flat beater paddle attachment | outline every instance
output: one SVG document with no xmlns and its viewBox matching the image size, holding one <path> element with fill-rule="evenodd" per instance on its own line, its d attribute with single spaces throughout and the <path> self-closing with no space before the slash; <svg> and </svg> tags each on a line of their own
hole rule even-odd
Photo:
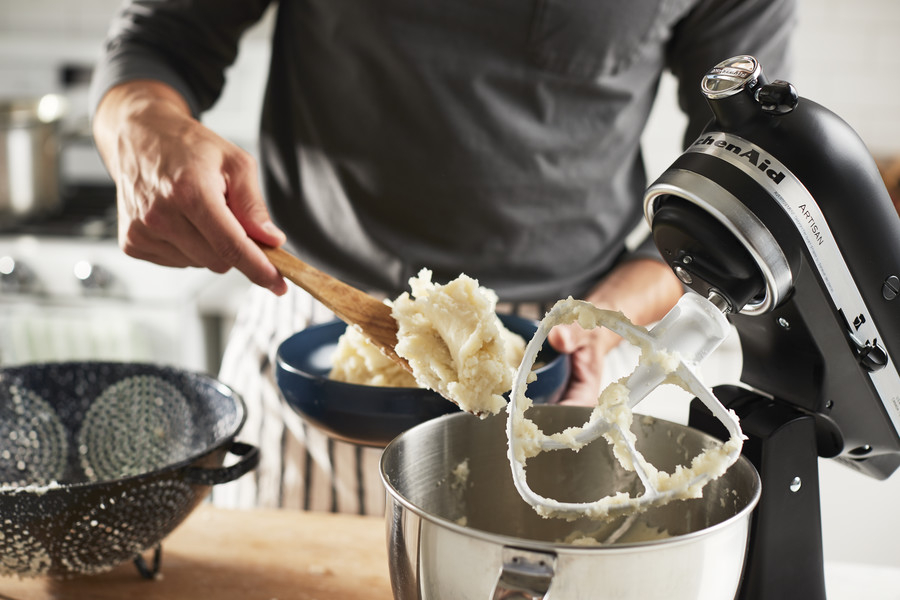
<svg viewBox="0 0 900 600">
<path fill-rule="evenodd" d="M 739 457 L 744 438 L 736 415 L 724 407 L 695 373 L 696 365 L 717 348 L 731 330 L 728 320 L 713 303 L 694 293 L 684 295 L 667 315 L 650 330 L 633 324 L 620 312 L 600 309 L 589 303 L 570 298 L 557 302 L 544 318 L 527 346 L 512 386 L 507 421 L 508 453 L 514 482 L 520 495 L 542 516 L 572 519 L 584 517 L 599 519 L 636 512 L 674 500 L 700 497 L 704 486 L 724 473 Z M 526 396 L 527 380 L 538 352 L 553 326 L 576 322 L 586 330 L 603 325 L 641 349 L 640 361 L 632 373 L 611 384 L 601 392 L 597 405 L 584 425 L 548 435 L 524 415 L 533 402 Z M 663 383 L 677 385 L 700 399 L 727 429 L 730 440 L 706 449 L 692 459 L 690 466 L 679 465 L 673 473 L 662 472 L 646 461 L 635 445 L 635 435 L 631 432 L 632 408 Z M 644 488 L 642 493 L 634 496 L 621 491 L 592 502 L 562 502 L 542 496 L 532 491 L 527 483 L 525 461 L 541 452 L 567 448 L 576 451 L 602 436 L 606 439 L 623 468 L 636 473 Z"/>
</svg>

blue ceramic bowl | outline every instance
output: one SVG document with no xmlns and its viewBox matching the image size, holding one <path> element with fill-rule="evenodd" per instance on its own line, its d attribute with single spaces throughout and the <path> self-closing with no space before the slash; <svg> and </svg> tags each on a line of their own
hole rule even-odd
<svg viewBox="0 0 900 600">
<path fill-rule="evenodd" d="M 334 438 L 365 446 L 384 447 L 399 434 L 418 424 L 447 413 L 459 411 L 458 407 L 435 392 L 427 389 L 367 386 L 331 380 L 328 376 L 332 366 L 332 356 L 340 336 L 345 331 L 346 323 L 335 321 L 302 330 L 284 341 L 279 347 L 276 358 L 276 373 L 278 385 L 289 405 L 307 421 L 318 427 Z M 537 379 L 528 385 L 528 396 L 537 404 L 556 402 L 565 390 L 571 371 L 569 357 L 558 353 L 546 343 L 537 358 Z M 501 320 L 509 330 L 522 336 L 527 342 L 537 329 L 537 321 L 509 315 L 500 315 Z"/>
</svg>

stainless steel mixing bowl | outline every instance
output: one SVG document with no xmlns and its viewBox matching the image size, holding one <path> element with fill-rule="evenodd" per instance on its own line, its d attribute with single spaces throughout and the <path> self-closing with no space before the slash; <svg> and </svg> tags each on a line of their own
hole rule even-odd
<svg viewBox="0 0 900 600">
<path fill-rule="evenodd" d="M 722 477 L 707 486 L 701 499 L 673 502 L 631 518 L 600 522 L 583 519 L 570 522 L 539 517 L 518 495 L 513 484 L 506 452 L 505 413 L 482 421 L 464 412 L 441 417 L 406 431 L 385 448 L 381 462 L 382 477 L 388 493 L 388 545 L 392 585 L 396 599 L 432 599 L 449 600 L 543 598 L 555 600 L 654 600 L 731 600 L 736 595 L 744 563 L 750 518 L 760 494 L 760 478 L 751 463 L 743 457 Z M 528 462 L 529 482 L 538 493 L 561 500 L 588 501 L 609 494 L 612 489 L 640 490 L 636 477 L 621 468 L 603 439 L 575 453 L 566 450 L 541 454 Z M 656 466 L 670 472 L 714 440 L 698 430 L 655 418 L 636 416 L 634 429 L 640 450 Z M 547 433 L 586 422 L 591 408 L 564 406 L 533 406 L 528 415 Z M 661 532 L 667 537 L 646 540 Z"/>
</svg>

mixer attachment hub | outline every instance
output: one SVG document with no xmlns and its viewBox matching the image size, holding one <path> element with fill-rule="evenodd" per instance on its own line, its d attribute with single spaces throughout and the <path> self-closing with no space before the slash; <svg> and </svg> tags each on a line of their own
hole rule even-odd
<svg viewBox="0 0 900 600">
<path fill-rule="evenodd" d="M 653 222 L 653 233 L 654 241 L 681 281 L 705 298 L 713 294 L 725 300 L 733 312 L 764 295 L 766 288 L 765 279 L 752 255 L 725 225 L 702 208 L 686 200 L 673 196 L 668 196 L 658 202 Z"/>
</svg>

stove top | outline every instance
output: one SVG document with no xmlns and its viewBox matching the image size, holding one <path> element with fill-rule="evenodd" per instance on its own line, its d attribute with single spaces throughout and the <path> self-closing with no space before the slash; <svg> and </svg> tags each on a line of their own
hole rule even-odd
<svg viewBox="0 0 900 600">
<path fill-rule="evenodd" d="M 101 239 L 114 239 L 117 234 L 116 211 L 116 194 L 114 186 L 107 184 L 80 184 L 68 186 L 62 193 L 61 208 L 55 212 L 37 217 L 30 220 L 0 227 L 0 234 L 4 234 Z"/>
</svg>

